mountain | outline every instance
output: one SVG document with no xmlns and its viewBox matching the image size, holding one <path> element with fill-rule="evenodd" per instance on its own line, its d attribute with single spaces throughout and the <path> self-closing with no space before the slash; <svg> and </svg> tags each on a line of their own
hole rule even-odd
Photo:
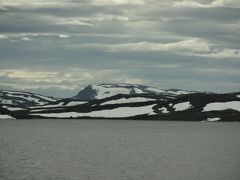
<svg viewBox="0 0 240 180">
<path fill-rule="evenodd" d="M 220 94 L 204 92 L 197 92 L 174 89 L 163 90 L 155 88 L 140 85 L 118 84 L 94 84 L 85 88 L 72 98 L 62 99 L 55 99 L 24 92 L 24 97 L 28 101 L 28 105 L 22 102 L 14 104 L 8 105 L 0 102 L 0 118 L 11 118 L 11 117 L 19 119 L 24 118 L 32 119 L 33 118 L 60 118 L 67 119 L 71 118 L 80 119 L 84 119 L 88 118 L 95 119 L 103 118 L 110 119 L 132 119 L 155 120 L 208 121 L 240 121 L 240 92 Z M 29 98 L 26 94 L 31 95 L 30 97 L 40 97 L 41 100 L 34 100 L 30 106 L 29 102 Z M 20 92 L 15 92 L 15 98 L 17 99 L 23 96 Z M 8 94 L 3 97 L 9 98 Z M 6 103 L 6 99 L 1 100 Z M 9 91 L 6 93 L 12 95 Z"/>
<path fill-rule="evenodd" d="M 124 84 L 122 83 L 120 84 L 93 84 L 88 86 L 82 90 L 75 96 L 73 97 L 74 99 L 85 100 L 89 100 L 102 99 L 113 96 L 119 94 L 131 95 L 140 94 L 151 94 L 162 95 L 170 97 L 175 97 L 176 95 L 194 93 L 196 92 L 192 91 L 188 91 L 176 89 L 163 90 L 158 88 L 141 85 L 128 84 Z"/>
<path fill-rule="evenodd" d="M 156 108 L 157 115 L 156 119 L 175 120 L 185 120 L 194 121 L 198 120 L 205 121 L 240 121 L 240 92 L 230 93 L 219 94 L 215 93 L 202 93 L 198 92 L 198 93 L 183 95 L 178 96 L 174 99 L 158 104 L 155 108 Z"/>
<path fill-rule="evenodd" d="M 43 106 L 48 104 L 57 101 L 57 98 L 48 97 L 41 95 L 28 92 L 16 91 L 4 90 L 0 90 L 0 119 L 8 119 L 12 118 L 11 114 L 13 114 L 14 117 L 16 111 L 27 110 L 29 107 L 34 106 Z"/>
<path fill-rule="evenodd" d="M 45 105 L 49 103 L 54 102 L 58 99 L 57 98 L 47 97 L 42 95 L 26 92 L 18 91 L 0 90 L 0 104 L 3 105 L 13 105 L 23 107 L 33 106 L 40 105 Z"/>
</svg>

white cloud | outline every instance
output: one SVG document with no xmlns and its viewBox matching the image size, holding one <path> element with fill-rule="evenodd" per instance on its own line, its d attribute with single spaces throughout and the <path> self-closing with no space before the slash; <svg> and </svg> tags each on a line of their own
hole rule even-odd
<svg viewBox="0 0 240 180">
<path fill-rule="evenodd" d="M 54 23 L 57 25 L 68 25 L 83 26 L 94 26 L 94 24 L 89 23 L 81 21 L 77 19 L 71 18 L 65 18 L 63 19 L 55 19 L 59 22 Z"/>
<path fill-rule="evenodd" d="M 8 10 L 8 7 L 16 7 L 25 9 L 32 8 L 43 8 L 48 7 L 46 8 L 52 7 L 54 8 L 59 7 L 63 7 L 61 8 L 68 7 L 74 7 L 76 3 L 70 1 L 66 1 L 50 0 L 52 1 L 44 0 L 33 0 L 35 1 L 29 0 L 10 0 L 6 1 L 2 0 L 0 2 L 0 9 L 4 10 Z"/>
<path fill-rule="evenodd" d="M 32 39 L 28 37 L 22 37 L 21 39 L 24 41 L 31 41 Z"/>
<path fill-rule="evenodd" d="M 120 83 L 135 84 L 144 84 L 144 80 L 143 79 L 130 77 L 127 75 L 117 74 L 111 75 L 115 78 L 111 78 L 113 79 L 111 83 Z"/>
<path fill-rule="evenodd" d="M 217 47 L 217 45 L 209 43 L 208 42 L 198 38 L 193 38 L 195 39 L 184 40 L 175 42 L 167 43 L 144 42 L 131 43 L 113 44 L 88 43 L 77 45 L 70 45 L 71 48 L 82 48 L 100 50 L 110 52 L 169 52 L 173 54 L 178 54 L 190 56 L 194 56 L 214 58 L 221 59 L 233 59 L 240 58 L 240 49 L 233 49 Z M 172 67 L 174 66 L 169 66 Z"/>
<path fill-rule="evenodd" d="M 173 6 L 178 7 L 191 7 L 195 8 L 200 7 L 204 8 L 205 7 L 206 8 L 211 6 L 211 4 L 202 4 L 198 2 L 193 1 L 189 1 L 185 0 L 184 1 L 176 2 L 173 3 Z"/>
<path fill-rule="evenodd" d="M 97 49 L 103 50 L 111 52 L 127 51 L 131 51 L 135 52 L 140 51 L 175 51 L 173 50 L 180 51 L 203 52 L 208 51 L 209 51 L 209 47 L 210 45 L 206 42 L 202 40 L 198 39 L 189 39 L 191 40 L 186 40 L 168 43 L 163 43 L 143 42 L 132 43 L 114 44 L 105 44 L 93 43 L 89 43 L 78 45 L 81 47 Z"/>
<path fill-rule="evenodd" d="M 41 70 L 19 69 L 1 69 L 0 72 L 0 76 L 9 79 L 9 82 L 12 82 L 12 85 L 15 84 L 25 87 L 35 86 L 40 84 L 43 86 L 69 86 L 69 87 L 78 85 L 80 83 L 86 81 L 92 81 L 98 78 L 102 78 L 103 76 L 107 76 L 114 72 L 111 70 L 100 70 L 102 71 L 96 70 L 75 68 L 71 68 L 69 69 L 65 69 L 65 70 L 61 72 L 62 71 Z"/>
<path fill-rule="evenodd" d="M 60 34 L 56 32 L 57 33 L 34 33 L 28 32 L 26 33 L 9 33 L 2 35 L 0 33 L 0 39 L 3 38 L 3 39 L 7 38 L 11 39 L 18 38 L 22 39 L 23 37 L 26 41 L 26 39 L 30 39 L 36 37 L 47 37 L 45 38 L 53 37 L 68 36 L 69 38 L 69 35 L 65 34 Z"/>
<path fill-rule="evenodd" d="M 201 8 L 207 8 L 222 7 L 226 7 L 239 8 L 240 6 L 240 1 L 238 0 L 216 0 L 212 2 L 209 4 L 205 4 L 194 1 L 193 1 L 183 0 L 185 1 L 175 2 L 174 1 L 173 6 L 178 7 L 184 7 Z"/>
<path fill-rule="evenodd" d="M 145 4 L 145 0 L 89 0 L 89 2 L 74 1 L 68 0 L 58 1 L 60 0 L 50 0 L 52 1 L 46 0 L 10 0 L 6 1 L 2 0 L 0 2 L 0 9 L 5 10 L 9 9 L 8 8 L 8 7 L 12 7 L 31 8 L 43 8 L 47 7 L 47 8 L 51 7 L 55 8 L 58 7 L 62 8 L 71 7 L 75 7 L 82 4 L 88 4 L 104 6 L 109 5 L 141 5 Z"/>
<path fill-rule="evenodd" d="M 90 22 L 94 22 L 109 21 L 129 21 L 129 18 L 127 16 L 119 15 L 109 14 L 100 13 L 96 14 L 94 16 L 84 17 L 77 17 L 76 19 L 80 20 L 78 21 Z"/>
<path fill-rule="evenodd" d="M 240 73 L 239 69 L 227 68 L 223 68 L 225 69 L 221 68 L 211 67 L 212 68 L 208 67 L 203 67 L 205 68 L 192 68 L 191 70 L 195 72 L 198 72 L 204 74 L 220 75 L 222 75 L 239 76 L 240 74 Z"/>
<path fill-rule="evenodd" d="M 230 49 L 226 48 L 224 49 L 216 49 L 212 52 L 211 52 L 208 54 L 198 54 L 198 56 L 208 57 L 222 59 L 234 59 L 238 58 L 239 60 L 240 56 L 240 49 Z"/>
<path fill-rule="evenodd" d="M 8 36 L 3 34 L 0 34 L 0 39 L 8 39 Z"/>
<path fill-rule="evenodd" d="M 43 71 L 34 71 L 26 70 L 10 69 L 3 69 L 0 71 L 0 75 L 2 76 L 6 76 L 10 78 L 15 78 L 32 79 L 44 79 L 57 75 L 57 72 Z"/>
<path fill-rule="evenodd" d="M 232 8 L 240 7 L 240 1 L 238 0 L 216 0 L 212 2 L 211 5 L 211 6 L 216 7 L 234 7 Z"/>
<path fill-rule="evenodd" d="M 69 35 L 63 34 L 62 34 L 57 35 L 61 38 L 69 38 Z"/>
<path fill-rule="evenodd" d="M 181 65 L 175 64 L 158 64 L 154 65 L 151 65 L 147 67 L 154 68 L 158 68 L 169 69 L 173 69 L 183 67 Z"/>
<path fill-rule="evenodd" d="M 92 3 L 92 4 L 97 5 L 141 5 L 145 4 L 145 1 L 143 0 L 93 0 Z"/>
</svg>

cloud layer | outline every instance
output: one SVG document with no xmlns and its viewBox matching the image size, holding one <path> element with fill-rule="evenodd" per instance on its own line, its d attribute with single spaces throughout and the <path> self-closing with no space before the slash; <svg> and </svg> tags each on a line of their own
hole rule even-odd
<svg viewBox="0 0 240 180">
<path fill-rule="evenodd" d="M 168 1 L 148 0 L 67 0 L 62 1 L 52 0 L 17 0 L 5 1 L 1 0 L 0 6 L 0 88 L 31 90 L 40 93 L 67 97 L 73 95 L 81 88 L 90 83 L 103 82 L 120 82 L 145 84 L 165 88 L 181 88 L 222 92 L 237 91 L 240 87 L 240 75 L 238 71 L 240 64 L 240 1 L 236 0 L 172 0 Z"/>
</svg>

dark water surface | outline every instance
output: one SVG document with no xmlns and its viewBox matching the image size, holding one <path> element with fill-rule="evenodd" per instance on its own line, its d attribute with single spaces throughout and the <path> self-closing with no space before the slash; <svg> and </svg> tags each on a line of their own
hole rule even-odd
<svg viewBox="0 0 240 180">
<path fill-rule="evenodd" d="M 224 180 L 240 180 L 240 123 L 225 123 L 175 122 L 139 121 L 103 120 L 0 120 L 0 179 L 3 180 L 117 180 Z"/>
</svg>

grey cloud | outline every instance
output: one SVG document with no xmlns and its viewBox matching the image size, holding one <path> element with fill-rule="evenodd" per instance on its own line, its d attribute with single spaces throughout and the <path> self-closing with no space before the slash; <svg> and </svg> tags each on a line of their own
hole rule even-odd
<svg viewBox="0 0 240 180">
<path fill-rule="evenodd" d="M 115 0 L 85 0 L 51 1 L 41 0 L 34 1 L 28 0 L 4 1 L 0 6 L 0 73 L 10 69 L 32 73 L 32 71 L 39 72 L 43 74 L 47 72 L 57 72 L 54 76 L 48 75 L 49 82 L 37 78 L 33 79 L 22 76 L 9 77 L 5 74 L 0 76 L 0 86 L 8 88 L 25 89 L 40 93 L 63 96 L 73 95 L 82 87 L 90 83 L 99 82 L 125 82 L 140 83 L 168 88 L 180 88 L 215 91 L 221 92 L 239 90 L 240 76 L 237 71 L 240 66 L 239 56 L 240 52 L 239 41 L 240 43 L 239 22 L 240 18 L 238 1 L 232 0 L 226 1 L 198 0 L 192 1 L 172 0 L 168 1 L 146 0 L 123 1 Z"/>
</svg>

